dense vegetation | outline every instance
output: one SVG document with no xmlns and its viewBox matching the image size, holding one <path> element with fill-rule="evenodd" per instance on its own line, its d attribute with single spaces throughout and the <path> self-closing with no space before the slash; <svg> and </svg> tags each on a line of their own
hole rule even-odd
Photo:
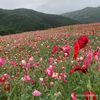
<svg viewBox="0 0 100 100">
<path fill-rule="evenodd" d="M 87 7 L 81 10 L 70 12 L 62 14 L 63 16 L 68 17 L 81 22 L 83 23 L 87 23 L 100 22 L 100 7 Z"/>
<path fill-rule="evenodd" d="M 0 36 L 0 100 L 100 100 L 100 45 L 100 23 L 95 23 L 97 24 L 89 24 L 75 25 L 65 26 L 57 28 L 53 28 L 51 29 L 38 31 L 26 32 L 20 34 L 16 34 L 4 36 Z M 75 60 L 74 55 L 75 54 L 77 54 L 76 50 L 79 50 Z M 88 37 L 88 41 L 87 43 L 87 38 L 85 37 Z M 84 36 L 85 38 L 82 37 Z M 81 41 L 80 39 L 81 36 Z"/>
<path fill-rule="evenodd" d="M 0 35 L 5 35 L 19 32 L 28 31 L 37 30 L 41 30 L 49 28 L 63 26 L 73 24 L 79 23 L 78 22 L 69 18 L 67 18 L 57 15 L 50 14 L 46 14 L 39 12 L 34 11 L 34 10 L 27 9 L 21 8 L 23 9 L 8 10 L 0 9 Z"/>
</svg>

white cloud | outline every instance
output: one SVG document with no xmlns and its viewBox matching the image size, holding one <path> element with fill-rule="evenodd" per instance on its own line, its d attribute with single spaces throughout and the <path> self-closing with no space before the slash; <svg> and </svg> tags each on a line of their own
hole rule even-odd
<svg viewBox="0 0 100 100">
<path fill-rule="evenodd" d="M 100 6 L 100 0 L 0 0 L 0 8 L 8 9 L 23 8 L 28 8 L 39 11 L 49 13 L 58 13 L 58 14 L 62 13 L 76 10 L 81 9 L 88 6 Z"/>
</svg>

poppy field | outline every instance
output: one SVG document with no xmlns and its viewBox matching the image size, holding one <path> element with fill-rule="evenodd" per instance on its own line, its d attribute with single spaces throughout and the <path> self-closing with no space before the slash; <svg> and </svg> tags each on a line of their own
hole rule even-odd
<svg viewBox="0 0 100 100">
<path fill-rule="evenodd" d="M 100 100 L 100 23 L 95 23 L 93 24 L 89 24 L 73 25 L 60 27 L 56 28 L 52 28 L 47 30 L 38 31 L 34 31 L 17 34 L 4 36 L 0 36 L 0 100 Z"/>
</svg>

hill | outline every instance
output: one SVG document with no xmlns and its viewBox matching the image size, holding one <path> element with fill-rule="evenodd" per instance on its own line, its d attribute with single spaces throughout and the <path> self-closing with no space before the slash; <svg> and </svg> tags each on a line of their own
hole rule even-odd
<svg viewBox="0 0 100 100">
<path fill-rule="evenodd" d="M 0 35 L 5 35 L 14 33 L 27 31 L 40 30 L 48 29 L 49 28 L 62 26 L 74 24 L 78 23 L 80 23 L 76 21 L 69 18 L 66 18 L 62 16 L 58 15 L 49 14 L 45 14 L 40 12 L 34 11 L 35 10 L 21 8 L 21 9 L 8 10 L 0 9 Z"/>
<path fill-rule="evenodd" d="M 0 100 L 88 100 L 84 98 L 87 97 L 87 93 L 88 93 L 88 97 L 92 100 L 100 100 L 100 96 L 98 96 L 100 93 L 100 38 L 100 23 L 93 23 L 91 24 L 83 24 L 66 26 L 55 28 L 50 28 L 52 29 L 38 31 L 24 32 L 20 34 L 15 34 L 3 36 L 0 36 L 0 89 L 1 87 L 0 94 Z M 77 59 L 73 58 L 75 54 L 76 54 Z M 74 99 L 72 98 L 75 97 Z"/>
<path fill-rule="evenodd" d="M 100 22 L 100 7 L 87 7 L 81 10 L 70 12 L 68 12 L 61 15 L 67 17 L 68 17 L 81 22 L 83 23 L 87 23 Z"/>
</svg>

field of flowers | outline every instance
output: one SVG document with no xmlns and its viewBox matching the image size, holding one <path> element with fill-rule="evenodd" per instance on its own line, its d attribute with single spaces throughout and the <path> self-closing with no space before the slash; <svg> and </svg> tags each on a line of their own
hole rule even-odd
<svg viewBox="0 0 100 100">
<path fill-rule="evenodd" d="M 39 31 L 32 32 L 28 32 L 12 35 L 4 36 L 0 36 L 0 100 L 100 100 L 100 23 L 96 23 L 92 24 L 88 24 L 76 25 L 67 26 L 51 29 Z"/>
</svg>

